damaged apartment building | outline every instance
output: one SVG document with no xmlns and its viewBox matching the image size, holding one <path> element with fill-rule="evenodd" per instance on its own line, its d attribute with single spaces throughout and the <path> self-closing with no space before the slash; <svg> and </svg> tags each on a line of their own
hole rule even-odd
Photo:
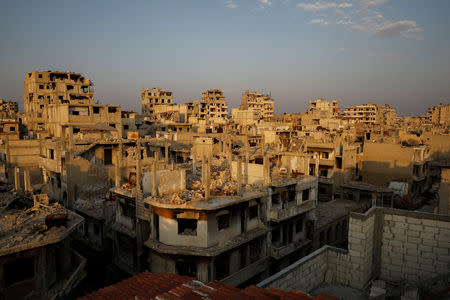
<svg viewBox="0 0 450 300">
<path fill-rule="evenodd" d="M 34 71 L 26 74 L 26 78 L 24 84 L 24 112 L 23 121 L 32 135 L 59 137 L 69 138 L 68 132 L 92 135 L 92 132 L 99 132 L 98 138 L 106 132 L 111 134 L 116 137 L 121 136 L 121 111 L 120 106 L 110 105 L 102 105 L 94 103 L 94 93 L 92 81 L 77 73 L 67 72 L 52 72 L 54 71 L 40 72 Z"/>
<path fill-rule="evenodd" d="M 144 147 L 138 143 L 136 152 L 142 155 L 141 159 L 136 161 L 136 172 L 116 176 L 116 186 L 109 191 L 110 198 L 115 201 L 117 208 L 112 227 L 114 237 L 115 264 L 129 273 L 136 273 L 147 268 L 152 272 L 173 272 L 194 277 L 204 282 L 219 279 L 234 285 L 239 285 L 260 279 L 310 252 L 314 224 L 312 212 L 317 205 L 317 179 L 311 176 L 293 177 L 272 173 L 268 156 L 265 164 L 256 164 L 243 161 L 242 157 L 235 156 L 231 164 L 225 157 L 219 158 L 205 157 L 201 160 L 195 160 L 188 164 L 174 165 L 165 157 L 160 159 L 160 153 L 144 151 Z M 122 183 L 123 178 L 128 178 L 128 182 Z M 230 150 L 228 157 L 233 157 Z"/>
<path fill-rule="evenodd" d="M 123 110 L 117 105 L 94 103 L 93 82 L 80 74 L 71 72 L 35 71 L 26 74 L 24 89 L 24 114 L 18 113 L 2 119 L 0 138 L 0 184 L 3 190 L 35 200 L 23 205 L 14 200 L 1 207 L 3 231 L 0 235 L 0 299 L 15 299 L 64 297 L 82 278 L 84 265 L 92 259 L 111 273 L 137 274 L 143 271 L 170 273 L 190 276 L 202 282 L 219 281 L 241 287 L 260 282 L 262 286 L 281 286 L 285 274 L 296 272 L 305 276 L 299 282 L 313 286 L 326 280 L 360 288 L 368 282 L 368 274 L 394 280 L 405 267 L 395 259 L 392 223 L 413 219 L 431 233 L 427 224 L 436 224 L 446 233 L 447 218 L 399 211 L 394 208 L 427 210 L 446 214 L 448 210 L 448 164 L 450 145 L 447 117 L 448 105 L 433 106 L 423 117 L 398 117 L 391 106 L 368 103 L 340 110 L 336 100 L 314 99 L 306 112 L 275 116 L 272 96 L 249 91 L 243 92 L 241 105 L 229 115 L 225 94 L 221 89 L 204 90 L 200 100 L 178 105 L 173 103 L 173 91 L 156 88 L 141 90 L 142 114 Z M 428 251 L 445 254 L 442 244 L 417 244 L 418 255 L 431 256 Z M 320 262 L 320 269 L 302 273 L 308 261 Z M 445 261 L 433 258 L 433 270 L 441 270 Z M 73 237 L 77 248 L 82 255 L 75 254 L 70 245 Z M 391 258 L 380 262 L 380 251 L 385 251 Z M 448 239 L 440 229 L 432 235 Z M 3 111 L 16 110 L 12 104 L 5 105 Z M 374 264 L 371 268 L 364 267 L 363 262 Z M 356 252 L 367 257 L 356 259 Z M 392 260 L 398 267 L 388 267 Z M 13 237 L 8 230 L 17 230 Z"/>
<path fill-rule="evenodd" d="M 0 211 L 1 215 L 0 228 L 0 299 L 16 300 L 29 299 L 54 299 L 64 297 L 72 291 L 86 275 L 84 268 L 87 260 L 71 248 L 71 242 L 75 232 L 83 223 L 82 217 L 56 203 L 49 203 L 47 195 L 35 195 L 31 198 L 29 194 L 25 194 L 19 190 L 2 193 Z"/>
</svg>

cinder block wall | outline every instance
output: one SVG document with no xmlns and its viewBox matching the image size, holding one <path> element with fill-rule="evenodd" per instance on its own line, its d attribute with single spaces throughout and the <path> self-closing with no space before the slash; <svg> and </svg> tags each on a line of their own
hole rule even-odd
<svg viewBox="0 0 450 300">
<path fill-rule="evenodd" d="M 323 282 L 328 266 L 328 246 L 324 246 L 307 256 L 303 258 L 263 281 L 258 284 L 258 286 L 268 288 L 276 288 L 288 291 L 293 290 L 299 290 L 308 292 Z"/>
<path fill-rule="evenodd" d="M 364 214 L 352 213 L 350 217 L 349 234 L 349 250 L 325 246 L 261 282 L 258 286 L 279 288 L 285 290 L 300 290 L 309 292 L 323 282 L 327 273 L 327 279 L 337 283 L 360 289 L 364 287 L 371 278 L 378 276 L 385 280 L 391 281 L 404 280 L 410 283 L 419 285 L 424 281 L 428 281 L 435 277 L 449 273 L 450 267 L 450 216 L 439 215 L 384 208 L 373 208 Z"/>
<path fill-rule="evenodd" d="M 384 213 L 383 232 L 381 247 L 381 277 L 390 280 L 406 280 L 409 282 L 418 282 L 430 279 L 438 275 L 450 272 L 450 217 L 430 214 L 414 213 Z"/>
</svg>

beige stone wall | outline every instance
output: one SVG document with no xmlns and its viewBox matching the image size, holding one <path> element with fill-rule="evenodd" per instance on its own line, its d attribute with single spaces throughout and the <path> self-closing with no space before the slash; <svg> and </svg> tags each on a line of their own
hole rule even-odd
<svg viewBox="0 0 450 300">
<path fill-rule="evenodd" d="M 441 176 L 441 180 L 439 192 L 439 213 L 442 214 L 450 215 L 450 168 L 445 168 L 447 169 L 442 169 Z"/>
<path fill-rule="evenodd" d="M 383 225 L 383 233 L 381 249 L 381 277 L 390 280 L 405 280 L 409 282 L 418 282 L 430 279 L 440 274 L 448 273 L 450 269 L 450 258 L 449 254 L 450 242 L 450 222 L 445 221 L 391 214 L 385 214 Z"/>
<path fill-rule="evenodd" d="M 409 283 L 418 285 L 439 275 L 447 274 L 450 269 L 450 216 L 446 216 L 392 209 L 380 208 L 374 208 L 363 214 L 352 213 L 350 219 L 348 244 L 348 250 L 325 246 L 258 284 L 263 287 L 274 287 L 286 290 L 297 290 L 310 291 L 324 281 L 325 277 L 330 281 L 360 289 L 364 287 L 371 278 L 378 276 L 382 279 L 390 281 L 405 281 Z"/>
</svg>

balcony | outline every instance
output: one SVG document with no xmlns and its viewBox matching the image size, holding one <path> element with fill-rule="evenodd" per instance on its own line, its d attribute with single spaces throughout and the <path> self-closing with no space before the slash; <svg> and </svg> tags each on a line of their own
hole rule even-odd
<svg viewBox="0 0 450 300">
<path fill-rule="evenodd" d="M 316 205 L 315 200 L 307 200 L 298 205 L 293 206 L 289 206 L 285 208 L 281 209 L 273 209 L 269 210 L 268 215 L 268 220 L 270 221 L 274 221 L 279 222 L 290 218 L 294 216 L 302 214 L 311 210 L 315 208 Z"/>
<path fill-rule="evenodd" d="M 328 159 L 326 158 L 320 158 L 319 160 L 319 164 L 322 165 L 324 165 L 334 167 L 334 160 L 329 158 Z"/>
<path fill-rule="evenodd" d="M 283 246 L 277 247 L 274 245 L 269 245 L 268 250 L 268 255 L 276 259 L 280 259 L 303 247 L 311 243 L 311 240 L 299 240 L 301 241 L 296 241 Z"/>
</svg>

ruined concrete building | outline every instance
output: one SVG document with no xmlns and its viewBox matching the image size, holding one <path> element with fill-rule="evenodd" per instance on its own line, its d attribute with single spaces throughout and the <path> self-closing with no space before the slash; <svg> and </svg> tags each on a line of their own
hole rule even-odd
<svg viewBox="0 0 450 300">
<path fill-rule="evenodd" d="M 3 102 L 0 124 L 0 192 L 0 256 L 0 299 L 41 299 L 64 298 L 75 287 L 76 297 L 142 271 L 176 273 L 173 278 L 193 277 L 203 289 L 211 282 L 244 287 L 259 282 L 259 286 L 317 293 L 325 286 L 334 291 L 335 284 L 345 285 L 363 299 L 369 294 L 390 296 L 401 285 L 399 295 L 412 287 L 402 285 L 407 279 L 420 293 L 439 292 L 425 287 L 444 284 L 449 267 L 449 185 L 450 135 L 448 105 L 437 105 L 420 117 L 398 117 L 393 107 L 371 103 L 350 107 L 341 112 L 337 100 L 314 99 L 306 112 L 275 116 L 272 97 L 254 92 L 244 92 L 240 108 L 233 108 L 230 117 L 223 90 L 215 89 L 203 92 L 201 100 L 175 105 L 172 92 L 157 88 L 141 90 L 142 114 L 123 110 L 117 105 L 102 105 L 95 102 L 92 82 L 77 72 L 27 72 L 24 91 L 25 114 L 17 113 L 14 105 Z"/>
<path fill-rule="evenodd" d="M 0 234 L 0 299 L 53 299 L 67 295 L 85 276 L 84 267 L 86 259 L 71 249 L 71 236 L 83 222 L 83 218 L 75 213 L 64 208 L 58 204 L 49 205 L 47 195 L 34 195 L 34 206 L 28 208 L 13 196 L 5 199 L 8 203 L 2 203 Z"/>
<path fill-rule="evenodd" d="M 155 111 L 156 106 L 173 106 L 173 95 L 171 91 L 165 91 L 158 87 L 157 88 L 147 89 L 141 88 L 141 104 L 142 114 L 148 115 L 152 115 Z"/>
<path fill-rule="evenodd" d="M 216 89 L 212 90 L 208 90 L 202 93 L 202 101 L 200 102 L 200 106 L 199 119 L 208 119 L 213 122 L 219 123 L 223 123 L 228 117 L 228 107 L 225 98 L 221 89 Z"/>
<path fill-rule="evenodd" d="M 450 125 L 450 104 L 445 105 L 441 104 L 432 107 L 427 110 L 426 117 L 430 123 L 437 125 Z"/>
<path fill-rule="evenodd" d="M 360 123 L 371 124 L 380 124 L 391 125 L 395 122 L 397 117 L 395 108 L 388 105 L 384 105 L 374 104 L 369 102 L 369 103 L 362 105 L 358 105 L 345 108 L 343 114 L 344 118 L 355 121 Z"/>
<path fill-rule="evenodd" d="M 9 101 L 5 101 L 4 99 L 0 99 L 0 118 L 3 119 L 11 118 L 15 118 L 17 113 L 18 113 L 18 104 L 17 102 Z"/>
<path fill-rule="evenodd" d="M 51 104 L 74 103 L 88 103 L 93 100 L 94 94 L 92 82 L 80 74 L 69 72 L 55 72 L 51 71 L 43 72 L 34 71 L 26 74 L 24 85 L 24 121 L 28 126 L 30 130 L 34 131 L 40 129 L 44 129 L 44 124 L 46 121 L 44 117 L 44 113 L 46 106 Z"/>
<path fill-rule="evenodd" d="M 260 93 L 254 92 L 246 92 L 242 94 L 242 100 L 241 104 L 239 108 L 241 110 L 250 110 L 256 112 L 259 117 L 265 119 L 270 118 L 274 116 L 274 100 L 268 95 L 264 95 Z"/>
<path fill-rule="evenodd" d="M 24 105 L 25 111 L 23 121 L 31 132 L 37 133 L 41 131 L 45 135 L 69 138 L 69 131 L 74 134 L 89 135 L 93 132 L 100 134 L 106 132 L 114 136 L 121 136 L 121 123 L 120 106 L 94 104 L 94 95 L 93 84 L 91 81 L 80 74 L 69 72 L 51 72 L 53 71 L 41 72 L 34 71 L 30 73 L 27 73 L 24 85 Z"/>
</svg>

